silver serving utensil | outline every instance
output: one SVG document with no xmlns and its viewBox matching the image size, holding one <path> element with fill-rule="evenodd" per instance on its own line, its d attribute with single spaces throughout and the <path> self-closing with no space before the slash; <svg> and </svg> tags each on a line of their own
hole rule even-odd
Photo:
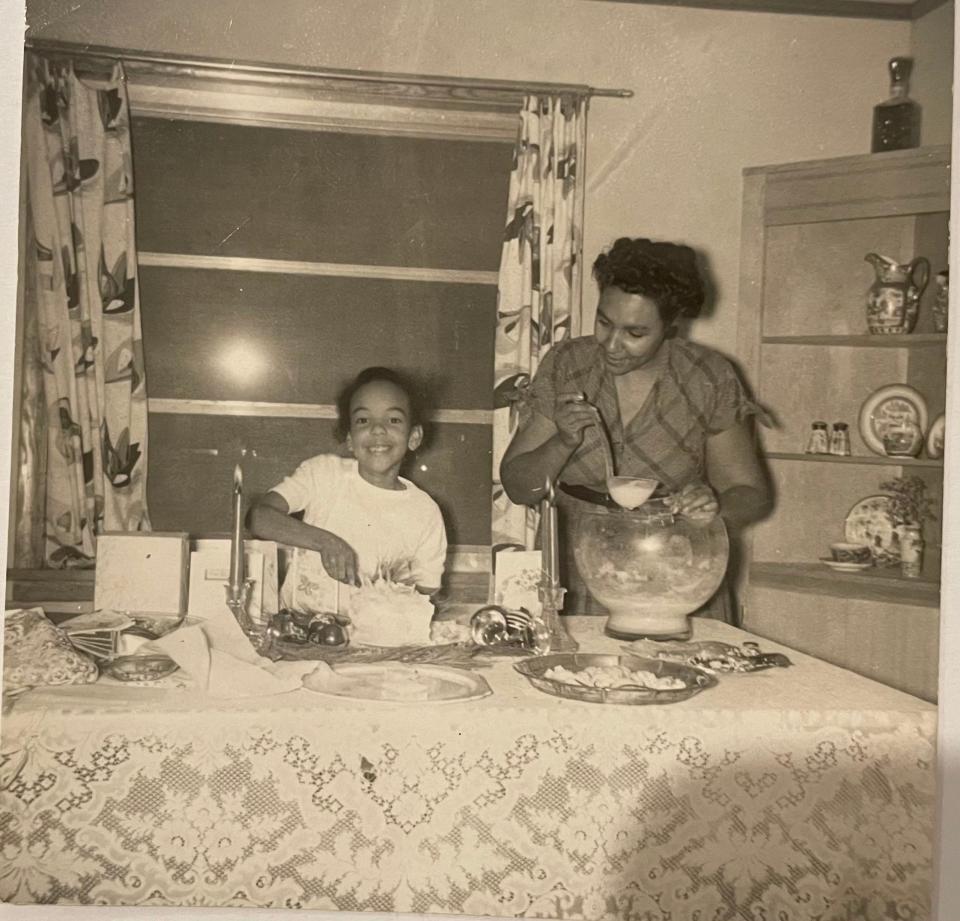
<svg viewBox="0 0 960 921">
<path fill-rule="evenodd" d="M 636 509 L 645 503 L 657 488 L 658 481 L 654 479 L 615 475 L 615 471 L 612 448 L 607 430 L 598 408 L 581 397 L 577 402 L 584 402 L 592 411 L 596 419 L 595 425 L 600 432 L 604 455 L 607 491 L 611 497 L 620 507 L 630 510 Z"/>
</svg>

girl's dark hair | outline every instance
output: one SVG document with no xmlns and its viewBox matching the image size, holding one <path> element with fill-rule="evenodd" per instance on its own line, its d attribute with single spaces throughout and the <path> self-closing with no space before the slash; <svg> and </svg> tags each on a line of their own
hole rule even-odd
<svg viewBox="0 0 960 921">
<path fill-rule="evenodd" d="M 424 414 L 422 398 L 413 382 L 402 374 L 389 368 L 376 366 L 364 369 L 345 387 L 339 393 L 337 399 L 337 422 L 336 429 L 339 440 L 344 441 L 349 433 L 350 427 L 350 404 L 357 391 L 367 384 L 374 382 L 387 382 L 396 386 L 406 395 L 409 405 L 411 426 L 416 425 L 424 426 Z"/>
<path fill-rule="evenodd" d="M 596 259 L 593 266 L 593 275 L 601 292 L 612 286 L 631 294 L 643 295 L 656 302 L 664 325 L 670 325 L 679 317 L 698 317 L 705 300 L 705 288 L 697 265 L 694 251 L 689 246 L 640 238 L 623 237 L 616 240 L 613 245 Z"/>
</svg>

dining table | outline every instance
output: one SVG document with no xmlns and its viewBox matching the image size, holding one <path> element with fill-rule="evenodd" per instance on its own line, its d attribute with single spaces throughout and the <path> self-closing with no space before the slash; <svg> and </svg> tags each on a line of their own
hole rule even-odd
<svg viewBox="0 0 960 921">
<path fill-rule="evenodd" d="M 469 700 L 391 702 L 343 698 L 300 687 L 277 695 L 213 698 L 188 687 L 106 684 L 32 689 L 10 702 L 0 728 L 0 898 L 8 902 L 71 905 L 256 907 L 640 921 L 924 920 L 930 916 L 935 808 L 935 705 L 718 621 L 692 617 L 694 641 L 757 642 L 764 652 L 783 652 L 792 664 L 749 673 L 720 673 L 715 684 L 682 701 L 638 705 L 583 702 L 544 693 L 514 668 L 517 656 L 489 657 L 475 664 L 492 693 Z M 582 652 L 623 653 L 625 643 L 605 636 L 601 617 L 564 618 Z"/>
</svg>

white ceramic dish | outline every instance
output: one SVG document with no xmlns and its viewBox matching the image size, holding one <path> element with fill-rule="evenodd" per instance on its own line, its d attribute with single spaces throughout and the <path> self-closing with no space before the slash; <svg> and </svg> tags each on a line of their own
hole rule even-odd
<svg viewBox="0 0 960 921">
<path fill-rule="evenodd" d="M 859 428 L 861 436 L 868 448 L 876 454 L 886 456 L 883 437 L 889 427 L 906 419 L 915 423 L 923 433 L 927 431 L 928 411 L 926 401 L 920 393 L 910 386 L 897 384 L 879 388 L 864 401 L 859 416 Z"/>
<path fill-rule="evenodd" d="M 872 568 L 873 562 L 862 563 L 848 562 L 839 562 L 830 558 L 820 558 L 820 562 L 832 569 L 839 572 L 858 572 Z"/>
<path fill-rule="evenodd" d="M 928 457 L 935 459 L 942 458 L 944 453 L 945 423 L 945 414 L 941 413 L 932 423 L 926 437 L 926 450 Z"/>
<path fill-rule="evenodd" d="M 844 527 L 845 537 L 848 542 L 865 544 L 870 547 L 875 563 L 891 565 L 899 562 L 899 546 L 894 524 L 889 512 L 890 497 L 885 495 L 874 495 L 863 498 L 853 506 L 846 516 Z"/>
</svg>

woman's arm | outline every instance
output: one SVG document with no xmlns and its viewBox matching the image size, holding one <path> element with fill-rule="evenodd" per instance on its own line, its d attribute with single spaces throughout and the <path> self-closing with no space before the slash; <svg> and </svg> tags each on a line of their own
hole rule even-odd
<svg viewBox="0 0 960 921">
<path fill-rule="evenodd" d="M 547 480 L 555 484 L 560 473 L 582 442 L 584 429 L 596 421 L 595 410 L 583 401 L 582 394 L 569 394 L 558 398 L 556 405 L 556 422 L 536 412 L 519 429 L 505 452 L 500 468 L 500 478 L 508 497 L 516 504 L 533 505 L 543 498 Z"/>
<path fill-rule="evenodd" d="M 706 441 L 706 456 L 707 476 L 719 502 L 719 513 L 731 527 L 738 528 L 756 521 L 766 516 L 773 507 L 772 493 L 765 472 L 758 456 L 750 424 L 746 419 L 727 430 L 708 437 Z"/>
<path fill-rule="evenodd" d="M 319 552 L 325 569 L 331 577 L 345 583 L 355 585 L 359 583 L 357 555 L 351 546 L 333 533 L 307 524 L 290 516 L 287 501 L 278 493 L 270 491 L 252 507 L 248 515 L 248 527 L 255 537 Z"/>
</svg>

